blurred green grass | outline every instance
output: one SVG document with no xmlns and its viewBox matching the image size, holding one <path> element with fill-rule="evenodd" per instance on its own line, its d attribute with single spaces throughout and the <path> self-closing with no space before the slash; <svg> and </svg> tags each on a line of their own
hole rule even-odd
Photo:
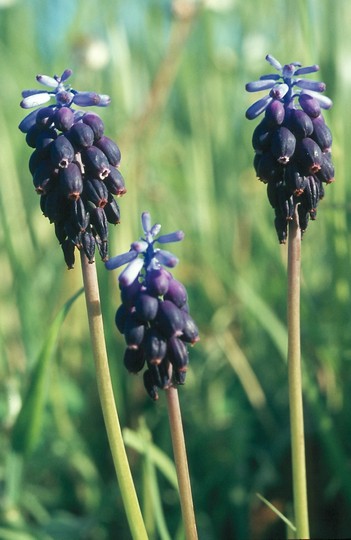
<svg viewBox="0 0 351 540">
<path fill-rule="evenodd" d="M 127 250 L 131 241 L 140 235 L 140 213 L 148 209 L 165 233 L 182 227 L 187 238 L 175 248 L 181 262 L 175 273 L 188 287 L 192 313 L 200 325 L 201 341 L 191 352 L 191 366 L 186 385 L 180 392 L 200 538 L 205 540 L 282 538 L 285 529 L 254 495 L 258 491 L 291 518 L 291 496 L 285 326 L 286 248 L 278 245 L 264 186 L 255 179 L 252 167 L 251 133 L 255 123 L 246 121 L 243 114 L 253 98 L 243 90 L 245 83 L 270 70 L 263 57 L 269 52 L 284 62 L 318 63 L 334 106 L 325 116 L 333 132 L 337 181 L 329 187 L 315 223 L 311 223 L 303 240 L 302 343 L 306 377 L 306 425 L 312 536 L 322 538 L 343 538 L 350 529 L 350 391 L 351 379 L 349 189 L 347 182 L 350 130 L 348 99 L 351 4 L 346 0 L 286 0 L 209 2 L 191 21 L 178 15 L 189 3 L 177 1 L 178 16 L 174 15 L 170 1 L 124 2 L 18 0 L 0 10 L 0 173 L 0 299 L 1 358 L 0 363 L 0 538 L 89 539 L 128 538 L 128 532 L 115 480 L 99 406 L 83 298 L 76 301 L 62 326 L 45 415 L 45 424 L 38 447 L 25 461 L 20 479 L 18 457 L 10 451 L 11 431 L 48 329 L 64 302 L 82 286 L 79 267 L 67 272 L 51 225 L 42 217 L 27 168 L 29 152 L 17 127 L 24 113 L 19 106 L 21 89 L 36 87 L 36 73 L 60 73 L 66 66 L 74 69 L 73 86 L 111 94 L 111 107 L 101 111 L 107 133 L 119 143 L 128 193 L 121 201 L 122 223 L 111 231 L 111 254 Z M 107 273 L 98 261 L 107 345 L 122 425 L 138 431 L 141 418 L 152 434 L 153 444 L 171 457 L 172 453 L 164 399 L 155 405 L 146 398 L 140 377 L 127 376 L 121 362 L 123 343 L 112 322 L 119 301 L 115 274 Z M 176 491 L 160 471 L 156 471 L 160 496 L 170 537 L 175 538 L 179 531 L 180 515 Z M 149 520 L 153 519 L 147 487 L 150 467 L 136 449 L 130 449 L 131 467 Z"/>
</svg>

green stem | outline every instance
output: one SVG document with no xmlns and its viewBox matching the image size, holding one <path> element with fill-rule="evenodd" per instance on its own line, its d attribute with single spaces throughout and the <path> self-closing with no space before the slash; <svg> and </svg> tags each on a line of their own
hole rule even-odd
<svg viewBox="0 0 351 540">
<path fill-rule="evenodd" d="M 196 526 L 191 488 L 186 451 L 179 401 L 177 388 L 171 387 L 165 391 L 167 398 L 167 404 L 174 456 L 177 474 L 180 499 L 181 508 L 184 525 L 186 540 L 197 540 L 198 536 Z"/>
<path fill-rule="evenodd" d="M 309 539 L 309 533 L 307 491 L 304 431 L 301 366 L 300 333 L 300 277 L 301 255 L 301 232 L 296 211 L 295 219 L 289 222 L 288 247 L 288 306 L 287 310 L 288 326 L 288 355 L 289 389 L 291 436 L 293 487 L 296 533 L 296 538 Z"/>
<path fill-rule="evenodd" d="M 109 370 L 104 334 L 97 275 L 95 264 L 89 264 L 85 254 L 81 251 L 81 262 L 87 309 L 92 346 L 95 363 L 98 390 L 111 452 L 120 489 L 133 540 L 147 540 L 147 534 L 142 516 L 128 462 L 118 417 Z"/>
</svg>

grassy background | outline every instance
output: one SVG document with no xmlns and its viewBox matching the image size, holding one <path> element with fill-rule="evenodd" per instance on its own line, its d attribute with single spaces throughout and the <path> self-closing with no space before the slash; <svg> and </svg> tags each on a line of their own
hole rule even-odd
<svg viewBox="0 0 351 540">
<path fill-rule="evenodd" d="M 297 60 L 306 65 L 320 63 L 320 75 L 335 106 L 325 116 L 333 132 L 337 182 L 328 188 L 316 222 L 311 223 L 303 240 L 302 343 L 304 360 L 307 451 L 312 537 L 345 539 L 351 529 L 350 433 L 351 378 L 349 194 L 347 171 L 350 164 L 350 31 L 351 6 L 348 0 L 281 0 L 211 1 L 194 16 L 187 1 L 171 4 L 170 0 L 127 1 L 93 0 L 19 0 L 0 4 L 0 272 L 0 430 L 0 538 L 5 540 L 128 539 L 129 535 L 111 461 L 98 400 L 83 296 L 74 303 L 60 330 L 58 344 L 46 378 L 47 389 L 37 441 L 31 452 L 13 451 L 11 432 L 52 323 L 65 302 L 82 286 L 79 265 L 68 273 L 51 225 L 42 217 L 27 167 L 30 151 L 17 127 L 24 114 L 19 105 L 21 89 L 36 87 L 35 74 L 59 74 L 67 67 L 74 69 L 73 87 L 111 94 L 111 107 L 100 111 L 108 135 L 119 143 L 128 193 L 121 201 L 122 223 L 111 231 L 110 254 L 123 252 L 141 232 L 140 213 L 147 209 L 166 233 L 182 227 L 187 238 L 173 249 L 182 261 L 174 272 L 189 290 L 191 311 L 201 330 L 201 340 L 191 352 L 191 366 L 186 383 L 180 394 L 200 540 L 259 540 L 285 537 L 284 525 L 254 495 L 258 491 L 291 518 L 291 484 L 286 359 L 286 247 L 278 245 L 264 186 L 256 180 L 252 167 L 251 134 L 255 124 L 243 116 L 253 97 L 244 91 L 245 82 L 271 71 L 264 58 L 268 52 L 284 63 Z M 114 327 L 113 316 L 119 301 L 115 273 L 107 273 L 98 260 L 107 345 L 116 396 L 127 433 L 131 465 L 152 539 L 182 538 L 179 507 L 172 464 L 167 460 L 172 454 L 164 396 L 154 405 L 145 394 L 140 377 L 128 376 L 122 364 L 123 342 Z M 146 455 L 141 451 L 152 437 L 154 445 Z"/>
</svg>

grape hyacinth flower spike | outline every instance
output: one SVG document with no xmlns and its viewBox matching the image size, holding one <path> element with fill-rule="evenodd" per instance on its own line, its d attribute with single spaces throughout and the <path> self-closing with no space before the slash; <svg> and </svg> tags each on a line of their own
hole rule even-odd
<svg viewBox="0 0 351 540">
<path fill-rule="evenodd" d="M 56 76 L 37 75 L 37 81 L 48 88 L 45 90 L 26 90 L 22 92 L 21 107 L 25 109 L 37 107 L 20 122 L 19 128 L 26 136 L 26 142 L 33 150 L 29 160 L 29 167 L 35 190 L 40 196 L 40 206 L 43 213 L 54 225 L 56 236 L 62 248 L 67 267 L 73 268 L 75 260 L 75 248 L 84 251 L 90 263 L 94 262 L 96 246 L 103 261 L 107 260 L 108 246 L 108 223 L 117 224 L 120 219 L 120 210 L 115 198 L 123 195 L 126 191 L 124 181 L 119 169 L 121 154 L 117 145 L 104 134 L 104 123 L 98 114 L 84 111 L 75 107 L 108 106 L 110 102 L 109 96 L 92 92 L 81 92 L 74 89 L 66 82 L 73 72 L 67 68 L 60 77 Z M 53 98 L 54 104 L 46 105 Z"/>
<path fill-rule="evenodd" d="M 303 67 L 296 62 L 282 66 L 273 56 L 267 54 L 266 59 L 279 73 L 264 75 L 258 80 L 247 84 L 245 89 L 250 92 L 269 90 L 268 94 L 251 105 L 246 112 L 246 117 L 251 120 L 264 113 L 264 117 L 253 132 L 252 144 L 255 151 L 254 166 L 258 178 L 267 185 L 267 193 L 269 201 L 275 212 L 275 226 L 280 243 L 285 243 L 287 238 L 287 222 L 293 219 L 297 208 L 299 224 L 302 233 L 306 230 L 309 220 L 316 220 L 318 202 L 324 197 L 324 186 L 334 181 L 334 168 L 331 156 L 332 135 L 324 120 L 322 110 L 332 107 L 332 101 L 321 93 L 326 89 L 324 83 L 307 79 L 303 76 L 320 70 L 317 65 Z"/>
<path fill-rule="evenodd" d="M 118 277 L 122 303 L 117 310 L 115 320 L 117 328 L 124 336 L 127 347 L 124 356 L 124 365 L 130 373 L 138 373 L 146 366 L 143 376 L 145 388 L 152 399 L 158 399 L 158 389 L 167 389 L 172 385 L 184 384 L 188 363 L 188 344 L 193 344 L 199 340 L 198 330 L 189 312 L 186 288 L 165 268 L 173 268 L 179 261 L 171 252 L 155 247 L 156 242 L 162 245 L 169 242 L 181 241 L 185 234 L 181 231 L 158 236 L 161 228 L 159 224 L 152 225 L 149 212 L 143 212 L 142 217 L 142 225 L 145 236 L 132 244 L 128 252 L 109 259 L 105 264 L 108 270 L 115 269 L 123 265 L 128 264 Z"/>
</svg>

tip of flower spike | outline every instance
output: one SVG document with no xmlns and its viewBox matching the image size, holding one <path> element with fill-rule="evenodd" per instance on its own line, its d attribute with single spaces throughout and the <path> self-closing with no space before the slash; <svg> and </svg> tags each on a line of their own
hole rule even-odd
<svg viewBox="0 0 351 540">
<path fill-rule="evenodd" d="M 138 257 L 138 252 L 134 250 L 129 250 L 131 251 L 116 256 L 111 258 L 105 262 L 105 266 L 107 270 L 112 270 L 116 269 L 125 264 L 129 263 Z"/>
<path fill-rule="evenodd" d="M 139 274 L 144 264 L 144 260 L 140 258 L 136 258 L 130 262 L 120 275 L 118 279 L 121 286 L 128 286 L 135 281 Z"/>
<path fill-rule="evenodd" d="M 141 217 L 142 223 L 142 227 L 144 232 L 146 233 L 150 231 L 151 227 L 151 217 L 150 213 L 146 211 L 147 212 L 143 212 Z"/>
<path fill-rule="evenodd" d="M 65 69 L 60 78 L 60 82 L 63 82 L 67 80 L 73 73 L 74 72 L 70 69 Z"/>
<path fill-rule="evenodd" d="M 26 90 L 22 92 L 23 99 L 20 105 L 23 108 L 30 108 L 39 106 L 54 97 L 58 106 L 65 106 L 69 107 L 73 103 L 83 107 L 94 106 L 105 107 L 109 105 L 111 101 L 110 96 L 103 94 L 99 94 L 95 92 L 90 92 L 73 90 L 69 84 L 65 84 L 67 80 L 73 73 L 71 69 L 65 69 L 60 77 L 56 75 L 52 76 L 38 74 L 35 79 L 41 84 L 47 87 L 48 91 L 38 90 Z"/>
<path fill-rule="evenodd" d="M 279 61 L 272 56 L 273 55 L 267 54 L 265 58 L 275 69 L 280 70 L 282 69 L 282 66 Z"/>
<path fill-rule="evenodd" d="M 176 242 L 181 241 L 184 239 L 185 235 L 183 231 L 179 230 L 172 233 L 167 234 L 159 236 L 157 240 L 160 243 L 172 243 Z"/>
<path fill-rule="evenodd" d="M 170 252 L 165 250 L 158 250 L 155 254 L 155 258 L 163 265 L 167 267 L 172 268 L 174 267 L 178 264 L 179 260 L 177 257 Z"/>
</svg>

